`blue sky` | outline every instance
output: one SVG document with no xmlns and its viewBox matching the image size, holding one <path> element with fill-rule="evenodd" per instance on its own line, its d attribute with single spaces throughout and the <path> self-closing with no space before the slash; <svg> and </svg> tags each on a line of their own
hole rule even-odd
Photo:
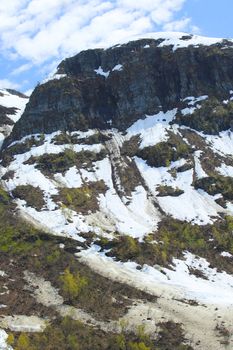
<svg viewBox="0 0 233 350">
<path fill-rule="evenodd" d="M 39 82 L 43 80 L 57 65 L 63 58 L 70 56 L 84 49 L 98 47 L 110 46 L 129 37 L 154 31 L 181 31 L 213 37 L 233 37 L 232 15 L 233 9 L 233 0 L 227 0 L 103 0 L 1 0 L 0 5 L 0 88 L 11 87 L 24 92 L 29 91 Z"/>
</svg>

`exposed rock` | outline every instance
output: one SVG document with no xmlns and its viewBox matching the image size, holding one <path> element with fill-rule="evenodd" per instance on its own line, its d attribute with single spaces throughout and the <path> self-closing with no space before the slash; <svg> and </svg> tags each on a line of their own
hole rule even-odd
<svg viewBox="0 0 233 350">
<path fill-rule="evenodd" d="M 229 97 L 229 91 L 233 86 L 233 50 L 230 44 L 226 46 L 225 42 L 208 46 L 202 45 L 198 47 L 190 46 L 173 50 L 173 46 L 158 46 L 164 40 L 142 39 L 123 45 L 110 48 L 106 50 L 100 49 L 84 51 L 75 56 L 62 61 L 58 68 L 58 72 L 61 78 L 48 81 L 47 83 L 37 86 L 32 95 L 22 118 L 15 126 L 10 140 L 18 139 L 28 134 L 37 133 L 48 133 L 58 130 L 85 130 L 89 128 L 97 128 L 104 129 L 110 126 L 123 130 L 145 114 L 151 115 L 162 109 L 167 110 L 178 106 L 181 100 L 188 96 L 194 96 L 207 95 L 222 99 Z"/>
</svg>

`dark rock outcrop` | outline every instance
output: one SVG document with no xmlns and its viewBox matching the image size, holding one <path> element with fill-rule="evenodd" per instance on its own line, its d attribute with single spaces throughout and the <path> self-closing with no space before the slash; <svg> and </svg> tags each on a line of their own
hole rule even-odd
<svg viewBox="0 0 233 350">
<path fill-rule="evenodd" d="M 161 110 L 166 110 L 176 107 L 182 99 L 188 96 L 196 96 L 205 95 L 214 96 L 219 99 L 227 98 L 233 86 L 233 52 L 232 43 L 224 42 L 215 45 L 194 47 L 190 46 L 173 50 L 173 46 L 157 46 L 164 40 L 142 39 L 120 46 L 116 46 L 106 50 L 100 49 L 84 51 L 73 57 L 64 60 L 58 67 L 58 74 L 66 74 L 66 77 L 52 80 L 37 86 L 33 93 L 22 117 L 16 124 L 10 137 L 6 143 L 32 133 L 48 133 L 59 130 L 84 130 L 97 127 L 101 129 L 109 128 L 109 126 L 124 130 L 139 118 L 141 118 L 146 114 L 153 114 Z M 108 78 L 95 72 L 100 66 L 104 72 L 109 72 Z M 122 70 L 114 70 L 115 65 L 122 65 Z"/>
</svg>

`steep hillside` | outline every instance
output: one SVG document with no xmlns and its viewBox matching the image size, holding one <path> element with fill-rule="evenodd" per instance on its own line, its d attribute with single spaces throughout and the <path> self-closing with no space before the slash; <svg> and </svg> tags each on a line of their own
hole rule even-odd
<svg viewBox="0 0 233 350">
<path fill-rule="evenodd" d="M 28 97 L 21 93 L 17 91 L 10 89 L 0 89 L 0 140 L 1 146 L 3 141 L 11 132 L 13 127 L 13 126 L 19 119 L 23 112 L 28 101 Z"/>
<path fill-rule="evenodd" d="M 65 344 L 71 332 L 74 342 L 67 349 L 141 349 L 177 350 L 186 349 L 232 349 L 233 275 L 233 132 L 233 54 L 232 41 L 205 38 L 177 33 L 158 33 L 150 37 L 115 46 L 106 50 L 99 49 L 82 52 L 61 62 L 54 77 L 36 87 L 21 118 L 16 123 L 12 132 L 3 143 L 1 154 L 1 171 L 3 191 L 2 220 L 8 222 L 11 228 L 1 232 L 0 249 L 2 253 L 2 277 L 8 293 L 4 293 L 2 328 L 27 332 L 44 330 L 45 342 L 43 346 L 46 350 L 52 333 L 61 332 Z M 41 346 L 42 337 L 27 335 L 27 341 L 38 350 Z M 77 333 L 70 318 L 66 329 L 64 316 L 80 321 Z M 17 292 L 6 277 L 16 279 Z M 12 345 L 20 341 L 16 332 Z M 35 328 L 29 326 L 35 316 Z M 31 303 L 28 307 L 22 307 L 29 299 Z M 82 328 L 84 323 L 89 325 L 85 332 Z M 94 342 L 87 346 L 87 338 Z M 24 233 L 22 220 L 26 221 Z M 19 308 L 17 297 L 22 301 Z M 57 344 L 53 349 L 62 349 Z M 15 278 L 13 265 L 17 272 Z M 13 312 L 17 317 L 11 318 Z"/>
</svg>

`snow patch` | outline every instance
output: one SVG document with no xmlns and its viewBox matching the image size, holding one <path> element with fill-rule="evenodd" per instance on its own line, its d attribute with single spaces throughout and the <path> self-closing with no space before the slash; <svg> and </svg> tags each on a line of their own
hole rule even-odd
<svg viewBox="0 0 233 350">
<path fill-rule="evenodd" d="M 202 151 L 195 151 L 194 155 L 195 169 L 195 173 L 197 178 L 200 179 L 205 177 L 209 177 L 208 176 L 204 170 L 203 169 L 201 164 L 200 157 L 202 153 Z"/>
<path fill-rule="evenodd" d="M 7 344 L 7 340 L 8 336 L 6 332 L 2 329 L 0 329 L 0 349 L 3 350 L 13 350 L 13 348 Z"/>
<path fill-rule="evenodd" d="M 153 295 L 164 294 L 169 295 L 174 298 L 196 300 L 200 302 L 204 302 L 207 306 L 208 304 L 225 305 L 233 305 L 233 277 L 224 272 L 219 272 L 214 268 L 210 268 L 209 264 L 205 259 L 197 257 L 187 251 L 184 255 L 184 260 L 174 259 L 173 261 L 174 265 L 172 270 L 158 266 L 157 268 L 144 264 L 141 270 L 136 269 L 138 265 L 134 262 L 124 262 L 114 261 L 114 259 L 106 256 L 103 252 L 100 252 L 100 247 L 93 245 L 88 249 L 75 254 L 82 259 L 98 269 L 98 265 L 105 269 L 105 275 L 109 272 L 113 279 L 131 285 L 148 292 Z M 199 278 L 189 273 L 189 268 L 199 269 L 207 279 Z"/>
<path fill-rule="evenodd" d="M 229 130 L 225 131 L 223 131 L 218 134 L 220 135 L 206 135 L 202 133 L 198 133 L 204 138 L 205 138 L 207 143 L 212 150 L 217 153 L 224 156 L 232 156 L 233 152 L 233 132 Z"/>
<path fill-rule="evenodd" d="M 221 175 L 226 176 L 233 177 L 233 166 L 229 166 L 225 164 L 221 164 L 221 166 L 216 168 L 216 169 Z"/>
<path fill-rule="evenodd" d="M 99 75 L 104 76 L 105 78 L 109 78 L 108 77 L 110 73 L 110 71 L 104 72 L 101 66 L 99 66 L 99 68 L 94 70 L 98 76 Z"/>
<path fill-rule="evenodd" d="M 141 149 L 145 147 L 151 146 L 168 139 L 167 129 L 176 128 L 174 124 L 171 128 L 169 124 L 174 118 L 178 109 L 173 109 L 165 113 L 160 111 L 158 114 L 149 116 L 147 114 L 145 119 L 141 119 L 137 121 L 127 129 L 127 139 L 129 139 L 133 136 L 140 135 L 141 139 L 140 147 Z"/>
<path fill-rule="evenodd" d="M 123 65 L 119 64 L 115 65 L 115 67 L 111 70 L 114 71 L 122 71 L 123 69 Z"/>
<path fill-rule="evenodd" d="M 222 252 L 220 255 L 224 257 L 233 258 L 233 255 L 228 252 Z"/>
<path fill-rule="evenodd" d="M 54 75 L 54 71 L 53 73 L 51 73 L 48 77 L 43 80 L 41 84 L 44 84 L 52 80 L 59 80 L 63 78 L 67 77 L 67 74 L 63 74 L 55 73 Z"/>
<path fill-rule="evenodd" d="M 192 45 L 193 46 L 197 47 L 201 45 L 204 45 L 208 46 L 213 45 L 219 43 L 220 43 L 224 40 L 221 38 L 213 38 L 196 35 L 194 35 L 182 32 L 153 32 L 151 33 L 146 33 L 139 35 L 135 36 L 131 36 L 122 40 L 119 44 L 118 46 L 130 42 L 128 41 L 133 41 L 143 39 L 152 39 L 156 40 L 163 39 L 163 40 L 158 46 L 158 47 L 169 46 L 173 46 L 173 51 L 174 51 L 180 48 L 184 48 Z M 233 41 L 231 38 L 229 41 L 231 44 Z M 117 46 L 116 44 L 113 48 Z"/>
<path fill-rule="evenodd" d="M 176 179 L 168 172 L 172 167 L 159 167 L 157 168 L 148 166 L 145 161 L 139 158 L 135 157 L 135 161 L 138 168 L 148 187 L 156 198 L 157 193 L 156 188 L 159 185 L 165 185 L 180 189 L 184 191 L 184 193 L 176 197 L 169 196 L 161 197 L 157 197 L 156 199 L 163 211 L 177 219 L 203 225 L 214 222 L 214 218 L 218 217 L 218 213 L 223 211 L 223 208 L 218 205 L 214 200 L 214 197 L 201 190 L 195 190 L 192 185 L 193 179 L 193 169 L 188 170 L 177 174 Z"/>
<path fill-rule="evenodd" d="M 12 108 L 13 107 L 17 109 L 16 114 L 14 115 L 7 115 L 11 120 L 15 122 L 18 121 L 22 114 L 28 101 L 28 98 L 20 97 L 17 95 L 12 94 L 6 90 L 0 89 L 0 106 L 1 105 L 8 108 Z M 2 97 L 1 95 L 2 93 L 3 95 Z"/>
<path fill-rule="evenodd" d="M 189 106 L 193 106 L 197 103 L 205 100 L 208 99 L 208 95 L 205 95 L 197 97 L 191 96 L 189 96 L 183 99 L 182 101 L 189 101 L 188 104 Z"/>
</svg>

